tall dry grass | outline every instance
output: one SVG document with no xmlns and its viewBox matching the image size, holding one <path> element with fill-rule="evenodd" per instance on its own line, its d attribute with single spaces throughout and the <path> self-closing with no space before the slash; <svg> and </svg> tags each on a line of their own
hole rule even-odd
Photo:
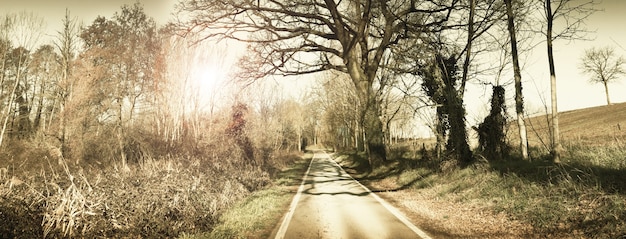
<svg viewBox="0 0 626 239">
<path fill-rule="evenodd" d="M 267 168 L 281 167 L 284 163 L 273 153 L 255 152 L 259 155 L 268 155 L 263 166 L 254 166 L 244 161 L 243 152 L 226 139 L 219 141 L 205 142 L 198 146 L 195 153 L 169 154 L 158 156 L 143 155 L 126 170 L 115 160 L 99 162 L 92 159 L 78 162 L 61 157 L 55 158 L 54 151 L 43 145 L 21 142 L 13 144 L 12 152 L 0 152 L 0 205 L 0 238 L 55 238 L 78 237 L 90 238 L 99 237 L 109 238 L 130 237 L 153 238 L 176 237 L 183 233 L 210 232 L 224 211 L 253 192 L 271 183 Z"/>
</svg>

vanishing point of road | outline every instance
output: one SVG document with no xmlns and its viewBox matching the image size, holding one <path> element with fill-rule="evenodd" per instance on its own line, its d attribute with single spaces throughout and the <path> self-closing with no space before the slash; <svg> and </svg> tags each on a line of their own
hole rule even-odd
<svg viewBox="0 0 626 239">
<path fill-rule="evenodd" d="M 307 238 L 331 238 L 335 239 L 366 238 L 419 238 L 430 239 L 428 235 L 412 224 L 394 208 L 350 176 L 327 154 L 323 152 L 316 152 L 313 157 L 308 169 L 287 213 L 275 236 L 276 239 Z"/>
</svg>

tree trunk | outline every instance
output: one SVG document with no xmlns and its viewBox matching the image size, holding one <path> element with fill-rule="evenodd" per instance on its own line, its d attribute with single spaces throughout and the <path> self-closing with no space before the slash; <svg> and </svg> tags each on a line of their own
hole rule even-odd
<svg viewBox="0 0 626 239">
<path fill-rule="evenodd" d="M 12 90 L 9 96 L 9 101 L 6 108 L 5 116 L 4 120 L 2 124 L 2 129 L 0 132 L 0 147 L 1 147 L 4 141 L 4 136 L 5 136 L 9 118 L 11 114 L 12 105 L 15 98 L 15 93 L 19 84 L 19 80 L 16 80 Z M 19 78 L 19 73 L 18 76 Z"/>
<path fill-rule="evenodd" d="M 368 156 L 371 169 L 378 167 L 386 160 L 386 148 L 384 140 L 383 124 L 381 120 L 381 116 L 380 105 L 373 90 L 373 85 L 375 74 L 375 70 L 367 73 L 360 64 L 360 60 L 357 46 L 355 48 L 348 52 L 345 59 L 348 72 L 355 87 L 359 102 L 359 119 L 364 135 L 364 142 Z"/>
<path fill-rule="evenodd" d="M 609 94 L 608 81 L 603 81 L 603 83 L 605 90 L 607 105 L 611 105 L 610 97 Z"/>
<path fill-rule="evenodd" d="M 552 35 L 554 18 L 551 6 L 551 0 L 545 0 L 546 7 L 547 25 L 546 39 L 547 41 L 547 49 L 549 66 L 550 74 L 551 96 L 551 107 L 552 129 L 552 147 L 551 151 L 554 162 L 560 162 L 560 156 L 563 149 L 560 141 L 559 122 L 559 117 L 557 101 L 556 79 L 555 66 L 553 52 L 553 39 Z"/>
<path fill-rule="evenodd" d="M 463 65 L 462 74 L 462 78 L 460 90 L 460 97 L 463 98 L 466 84 L 468 77 L 469 66 L 471 59 L 472 44 L 474 35 L 474 26 L 475 4 L 475 0 L 470 0 L 470 11 L 468 21 L 468 33 L 466 47 L 465 59 Z"/>
<path fill-rule="evenodd" d="M 514 18 L 512 10 L 512 0 L 505 0 L 508 22 L 508 30 L 511 42 L 511 53 L 513 62 L 513 66 L 515 85 L 515 96 L 516 108 L 517 122 L 519 131 L 520 141 L 520 146 L 522 158 L 527 160 L 529 158 L 528 153 L 527 133 L 524 121 L 524 110 L 523 103 L 522 84 L 517 45 L 515 25 L 514 24 Z"/>
<path fill-rule="evenodd" d="M 380 118 L 380 108 L 376 96 L 372 91 L 372 81 L 362 78 L 366 78 L 364 74 L 363 75 L 356 73 L 352 78 L 357 90 L 356 92 L 361 103 L 359 118 L 364 135 L 364 141 L 365 151 L 367 152 L 371 169 L 378 167 L 386 160 L 386 148 L 384 140 L 383 124 Z M 355 78 L 361 80 L 354 80 Z"/>
<path fill-rule="evenodd" d="M 461 162 L 466 164 L 472 162 L 472 155 L 471 151 L 467 142 L 467 134 L 465 124 L 465 110 L 462 104 L 462 100 L 456 99 L 456 101 L 451 104 L 447 106 L 448 110 L 448 119 L 450 127 L 450 133 L 447 144 L 447 149 L 452 156 L 457 159 Z M 454 91 L 455 95 L 458 92 Z"/>
<path fill-rule="evenodd" d="M 17 106 L 18 110 L 17 125 L 17 136 L 22 139 L 27 137 L 31 135 L 32 129 L 32 125 L 29 117 L 31 108 L 27 98 L 25 95 L 26 93 L 23 87 L 18 87 L 15 98 L 15 102 Z"/>
<path fill-rule="evenodd" d="M 463 105 L 463 100 L 460 96 L 460 91 L 456 89 L 455 85 L 456 78 L 443 70 L 452 66 L 456 62 L 451 61 L 446 61 L 450 63 L 445 63 L 439 67 L 446 66 L 440 69 L 444 76 L 444 83 L 445 81 L 444 92 L 445 102 L 443 102 L 445 112 L 447 115 L 447 124 L 449 131 L 448 139 L 446 149 L 449 155 L 463 163 L 469 163 L 472 159 L 472 154 L 467 141 L 467 134 L 465 124 L 465 109 Z M 452 58 L 448 60 L 453 60 Z"/>
<path fill-rule="evenodd" d="M 463 103 L 465 88 L 468 77 L 469 66 L 471 59 L 473 36 L 474 38 L 474 26 L 475 4 L 475 0 L 470 0 L 470 10 L 468 20 L 468 31 L 466 51 L 463 66 L 461 81 L 461 85 L 458 91 L 453 88 L 449 89 L 449 98 L 453 100 L 449 106 L 451 133 L 449 141 L 453 146 L 459 159 L 464 163 L 468 163 L 472 161 L 472 154 L 467 139 L 467 134 L 465 120 L 465 116 L 466 112 Z"/>
<path fill-rule="evenodd" d="M 303 147 L 302 146 L 302 131 L 301 129 L 297 129 L 297 141 L 298 139 L 297 146 L 297 151 L 304 151 Z"/>
<path fill-rule="evenodd" d="M 131 169 L 128 167 L 127 159 L 125 151 L 125 143 L 126 137 L 124 128 L 123 117 L 123 99 L 121 96 L 121 86 L 118 85 L 116 88 L 117 119 L 116 128 L 116 134 L 118 142 L 120 153 L 121 166 L 125 173 Z"/>
<path fill-rule="evenodd" d="M 36 131 L 40 129 L 45 129 L 45 121 L 42 128 L 41 126 L 41 122 L 43 111 L 43 107 L 44 97 L 46 85 L 44 80 L 41 80 L 39 93 L 38 96 L 37 103 L 37 107 L 35 111 L 35 118 L 33 122 L 33 130 Z"/>
<path fill-rule="evenodd" d="M 358 121 L 354 123 L 356 128 L 354 132 L 354 141 L 357 152 L 364 152 L 365 150 L 364 142 L 363 137 L 364 135 L 363 128 L 362 124 L 360 120 L 356 120 Z M 358 119 L 359 117 L 360 116 L 355 117 Z"/>
<path fill-rule="evenodd" d="M 367 146 L 367 152 L 369 156 L 369 160 L 371 168 L 376 168 L 382 165 L 382 164 L 386 159 L 386 148 L 384 140 L 383 125 L 380 119 L 380 112 L 377 106 L 375 96 L 370 96 L 370 101 L 369 105 L 365 110 L 364 120 L 365 138 Z"/>
<path fill-rule="evenodd" d="M 436 143 L 435 147 L 436 157 L 438 160 L 441 159 L 445 142 L 445 137 L 444 133 L 445 131 L 443 122 L 442 117 L 443 119 L 443 110 L 442 106 L 438 106 L 437 108 L 436 119 L 436 123 L 434 132 L 436 137 Z"/>
</svg>

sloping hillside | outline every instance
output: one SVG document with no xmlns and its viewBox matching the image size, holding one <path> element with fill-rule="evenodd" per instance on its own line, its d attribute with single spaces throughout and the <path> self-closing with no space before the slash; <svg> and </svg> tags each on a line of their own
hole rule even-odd
<svg viewBox="0 0 626 239">
<path fill-rule="evenodd" d="M 561 133 L 561 137 L 564 144 L 571 143 L 580 143 L 598 145 L 604 144 L 608 141 L 622 140 L 626 140 L 626 102 L 605 106 L 600 106 L 563 112 L 559 114 L 559 125 Z M 550 138 L 548 129 L 549 115 L 540 115 L 542 116 L 531 117 L 526 120 L 530 146 L 541 146 L 543 143 L 548 144 Z M 515 142 L 518 134 L 516 125 L 514 122 L 510 127 L 508 136 L 512 143 Z"/>
</svg>

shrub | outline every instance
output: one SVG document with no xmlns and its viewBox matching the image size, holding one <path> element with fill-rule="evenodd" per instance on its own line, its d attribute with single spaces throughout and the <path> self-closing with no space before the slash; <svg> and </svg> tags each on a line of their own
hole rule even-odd
<svg viewBox="0 0 626 239">
<path fill-rule="evenodd" d="M 90 163 L 84 162 L 79 165 L 69 164 L 62 158 L 57 162 L 44 155 L 43 159 L 33 160 L 41 171 L 35 175 L 32 170 L 27 171 L 0 169 L 1 186 L 0 191 L 0 237 L 8 238 L 23 236 L 27 238 L 48 237 L 176 237 L 182 233 L 206 232 L 211 230 L 223 212 L 232 205 L 252 192 L 270 184 L 270 175 L 259 167 L 243 164 L 239 154 L 227 155 L 227 151 L 238 146 L 229 146 L 214 151 L 221 157 L 188 157 L 168 156 L 156 158 L 145 157 L 137 163 L 130 164 L 130 171 L 119 171 L 112 165 L 105 167 L 92 167 Z M 14 182 L 20 182 L 18 186 Z"/>
</svg>

